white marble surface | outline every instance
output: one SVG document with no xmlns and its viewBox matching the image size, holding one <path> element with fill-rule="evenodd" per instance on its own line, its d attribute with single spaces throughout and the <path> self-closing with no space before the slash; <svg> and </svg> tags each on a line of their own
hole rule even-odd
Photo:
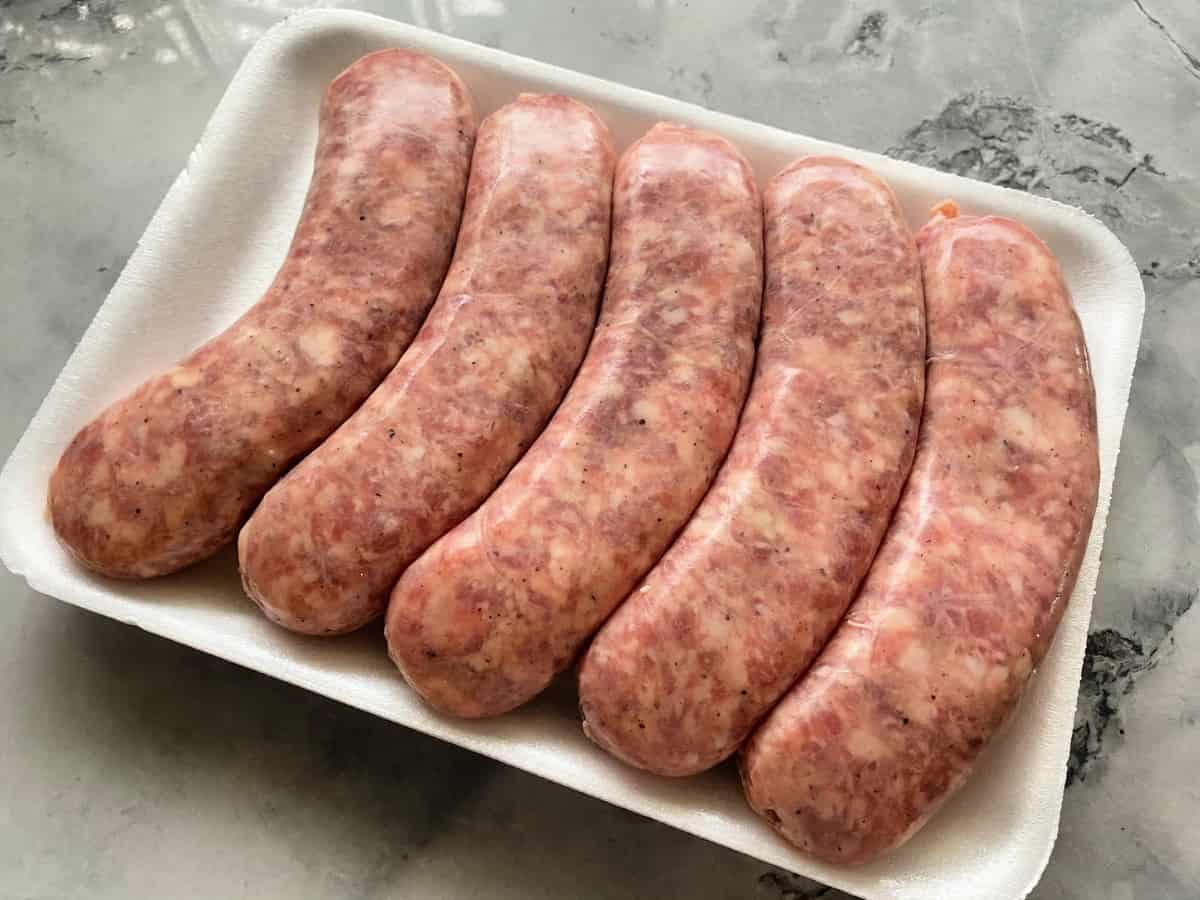
<svg viewBox="0 0 1200 900">
<path fill-rule="evenodd" d="M 1200 677 L 1200 510 L 1200 6 L 1193 0 L 1082 0 L 1075 2 L 912 0 L 615 0 L 605 3 L 517 0 L 383 0 L 351 5 L 758 120 L 1056 197 L 1091 209 L 1128 243 L 1144 273 L 1148 306 L 1085 667 L 1060 839 L 1036 899 L 1200 897 L 1200 706 L 1194 687 Z M 32 593 L 16 578 L 0 576 L 0 897 L 551 897 L 834 898 L 835 892 L 489 761 Z M 0 391 L 0 454 L 6 455 L 109 288 L 247 48 L 274 21 L 302 6 L 250 0 L 204 4 L 190 0 L 0 1 Z"/>
</svg>

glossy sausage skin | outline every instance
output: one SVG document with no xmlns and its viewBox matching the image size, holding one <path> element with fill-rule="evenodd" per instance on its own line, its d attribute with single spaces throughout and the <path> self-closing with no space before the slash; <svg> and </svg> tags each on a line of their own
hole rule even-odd
<svg viewBox="0 0 1200 900">
<path fill-rule="evenodd" d="M 579 678 L 585 732 L 599 745 L 636 766 L 667 775 L 688 775 L 710 767 L 730 755 L 821 649 L 852 599 L 875 553 L 912 462 L 920 418 L 925 368 L 924 310 L 917 247 L 889 186 L 863 167 L 833 157 L 811 157 L 794 162 L 770 181 L 764 194 L 767 272 L 762 331 L 751 391 L 729 456 L 697 512 L 661 561 L 601 630 L 585 654 Z"/>
<path fill-rule="evenodd" d="M 462 224 L 453 263 L 429 318 L 393 372 L 346 423 L 269 492 L 239 535 L 239 559 L 247 592 L 273 621 L 302 633 L 331 634 L 354 630 L 382 613 L 398 576 L 427 546 L 479 506 L 538 433 L 561 399 L 584 354 L 594 324 L 607 262 L 614 152 L 607 129 L 589 108 L 562 96 L 526 95 L 485 119 L 478 132 Z"/>
<path fill-rule="evenodd" d="M 149 577 L 169 573 L 209 556 L 231 540 L 247 514 L 288 467 L 344 421 L 394 365 L 420 326 L 449 264 L 463 202 L 474 132 L 472 105 L 461 80 L 445 66 L 425 55 L 388 49 L 359 59 L 330 85 L 323 100 L 313 178 L 288 255 L 266 294 L 233 325 L 162 375 L 149 380 L 82 429 L 63 454 L 49 484 L 49 514 L 62 543 L 84 566 L 113 577 Z"/>
<path fill-rule="evenodd" d="M 532 698 L 572 660 L 582 643 L 655 562 L 698 503 L 729 446 L 749 382 L 762 288 L 762 204 L 750 169 L 737 151 L 722 138 L 680 126 L 660 123 L 621 156 L 614 189 L 613 246 L 600 321 L 580 373 L 545 432 L 482 508 L 439 541 L 402 576 L 392 595 L 385 626 L 390 654 L 410 684 L 433 706 L 458 715 L 476 717 L 502 713 Z"/>
<path fill-rule="evenodd" d="M 917 235 L 924 272 L 930 358 L 924 416 L 914 468 L 888 533 L 849 615 L 807 675 L 789 692 L 745 746 L 740 764 L 747 799 L 783 836 L 810 853 L 830 861 L 860 863 L 881 855 L 910 837 L 968 777 L 981 751 L 1011 716 L 1032 672 L 1044 656 L 1070 595 L 1089 535 L 1099 484 L 1094 394 L 1084 339 L 1057 263 L 1045 245 L 1023 226 L 1001 218 L 957 217 L 950 203 Z"/>
</svg>

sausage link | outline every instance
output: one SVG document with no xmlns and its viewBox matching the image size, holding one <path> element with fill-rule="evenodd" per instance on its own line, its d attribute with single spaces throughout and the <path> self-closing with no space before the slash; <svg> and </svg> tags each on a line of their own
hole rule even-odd
<svg viewBox="0 0 1200 900">
<path fill-rule="evenodd" d="M 660 562 L 601 630 L 584 656 L 579 678 L 584 731 L 600 746 L 632 764 L 661 774 L 686 775 L 711 767 L 730 755 L 816 655 L 840 619 L 870 565 L 911 465 L 918 430 L 924 382 L 925 342 L 921 277 L 915 242 L 890 188 L 869 170 L 839 158 L 811 157 L 793 163 L 772 179 L 764 193 L 767 273 L 762 332 L 751 391 L 729 456 L 697 512 Z"/>
<path fill-rule="evenodd" d="M 580 646 L 658 558 L 699 501 L 729 446 L 750 377 L 762 287 L 762 204 L 750 169 L 738 152 L 724 139 L 681 126 L 660 123 L 625 153 L 619 163 L 614 194 L 613 249 L 600 321 L 580 373 L 544 434 L 478 511 L 432 546 L 400 579 L 391 598 L 386 624 L 389 652 L 409 683 L 433 706 L 464 717 L 500 714 L 532 698 L 571 661 Z"/>
<path fill-rule="evenodd" d="M 1094 393 L 1084 339 L 1056 260 L 1046 246 L 1022 225 L 997 217 L 959 217 L 948 203 L 918 235 L 925 284 L 930 352 L 925 410 L 914 467 L 892 524 L 850 613 L 807 675 L 784 698 L 746 744 L 740 764 L 747 799 L 785 838 L 822 859 L 848 863 L 865 862 L 905 842 L 967 778 L 983 748 L 1012 715 L 1031 674 L 1047 650 L 1075 582 L 1094 516 L 1099 477 Z"/>
<path fill-rule="evenodd" d="M 332 83 L 324 96 L 312 183 L 288 255 L 266 294 L 233 325 L 162 375 L 152 378 L 81 430 L 63 454 L 49 484 L 49 514 L 62 543 L 84 566 L 113 577 L 149 577 L 169 573 L 209 556 L 231 540 L 247 514 L 286 468 L 336 428 L 386 375 L 415 334 L 438 289 L 450 259 L 463 202 L 475 120 L 467 90 L 452 70 L 425 55 L 388 49 L 359 59 Z"/>
<path fill-rule="evenodd" d="M 395 369 L 354 415 L 268 493 L 239 536 L 239 557 L 245 589 L 271 619 L 295 631 L 317 634 L 341 633 L 359 627 L 385 611 L 389 592 L 404 568 L 435 540 L 480 505 L 545 424 L 579 366 L 593 328 L 607 262 L 614 152 L 607 129 L 588 107 L 562 96 L 525 95 L 486 118 L 479 128 L 455 259 L 429 318 Z"/>
</svg>

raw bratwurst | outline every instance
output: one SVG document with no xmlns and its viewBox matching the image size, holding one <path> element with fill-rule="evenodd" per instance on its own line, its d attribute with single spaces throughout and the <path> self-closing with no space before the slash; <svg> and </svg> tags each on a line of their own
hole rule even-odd
<svg viewBox="0 0 1200 900">
<path fill-rule="evenodd" d="M 149 577 L 171 572 L 207 557 L 232 540 L 245 516 L 288 467 L 344 421 L 395 364 L 423 320 L 449 264 L 461 212 L 474 133 L 473 111 L 465 87 L 451 70 L 429 57 L 402 50 L 386 50 L 361 58 L 332 83 L 324 98 L 312 181 L 287 258 L 263 298 L 230 327 L 167 372 L 148 381 L 81 430 L 63 454 L 49 484 L 49 514 L 63 545 L 85 566 L 112 577 Z"/>
<path fill-rule="evenodd" d="M 762 218 L 760 198 L 749 166 L 727 140 L 683 126 L 659 124 L 623 154 L 616 173 L 611 262 L 599 325 L 579 374 L 546 431 L 483 506 L 434 545 L 405 572 L 393 592 L 385 626 L 390 654 L 410 684 L 433 706 L 463 716 L 492 716 L 516 707 L 541 691 L 661 554 L 698 503 L 729 446 L 749 382 L 762 288 Z"/>
<path fill-rule="evenodd" d="M 949 203 L 917 235 L 924 272 L 930 357 L 924 415 L 914 467 L 889 531 L 849 615 L 811 669 L 758 728 L 742 752 L 742 777 L 748 801 L 775 829 L 802 849 L 833 862 L 862 863 L 896 847 L 913 834 L 966 779 L 984 747 L 1011 716 L 1035 667 L 1045 655 L 1071 593 L 1090 531 L 1099 485 L 1094 393 L 1083 335 L 1056 260 L 1042 242 L 1020 224 L 996 217 L 959 217 Z"/>
<path fill-rule="evenodd" d="M 354 630 L 382 613 L 398 576 L 423 550 L 482 503 L 545 424 L 579 366 L 593 328 L 607 261 L 614 152 L 607 129 L 588 107 L 562 96 L 525 95 L 486 118 L 478 131 L 461 230 L 451 269 L 426 323 L 395 369 L 354 415 L 267 494 L 239 536 L 239 556 L 245 589 L 271 619 L 295 631 L 327 635 Z"/>
<path fill-rule="evenodd" d="M 855 594 L 877 548 L 910 467 L 918 430 L 924 382 L 925 340 L 921 277 L 915 243 L 891 189 L 868 169 L 833 157 L 807 157 L 785 168 L 765 188 L 766 280 L 762 333 L 750 395 L 730 453 L 711 490 L 667 554 L 601 630 L 584 657 L 579 680 L 584 730 L 598 744 L 628 762 L 661 774 L 686 775 L 711 767 L 730 755 L 820 650 Z"/>
</svg>

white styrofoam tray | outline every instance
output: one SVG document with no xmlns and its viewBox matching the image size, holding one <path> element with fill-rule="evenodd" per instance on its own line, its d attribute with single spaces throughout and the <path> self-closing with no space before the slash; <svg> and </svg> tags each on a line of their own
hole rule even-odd
<svg viewBox="0 0 1200 900">
<path fill-rule="evenodd" d="M 1056 836 L 1079 677 L 1116 461 L 1144 310 L 1142 283 L 1130 254 L 1104 226 L 1083 212 L 1051 201 L 779 130 L 365 14 L 324 10 L 292 18 L 271 30 L 246 57 L 188 162 L 140 240 L 139 246 L 0 474 L 0 559 L 35 590 L 251 668 L 470 749 L 865 898 L 1010 900 L 1025 896 L 1040 878 Z M 831 866 L 804 855 L 775 836 L 744 804 L 732 766 L 678 781 L 628 769 L 591 745 L 580 732 L 571 691 L 554 691 L 516 712 L 491 721 L 467 722 L 440 716 L 422 705 L 388 662 L 377 630 L 331 641 L 294 636 L 268 623 L 242 595 L 232 552 L 168 578 L 141 583 L 104 580 L 82 570 L 61 550 L 44 516 L 45 487 L 52 467 L 75 432 L 99 411 L 230 323 L 265 290 L 285 252 L 309 180 L 320 96 L 332 78 L 360 55 L 393 45 L 432 53 L 453 66 L 470 86 L 480 118 L 524 91 L 565 92 L 591 105 L 608 122 L 621 149 L 661 118 L 721 132 L 743 150 L 763 182 L 794 157 L 813 152 L 839 153 L 873 167 L 893 185 L 915 229 L 935 202 L 952 196 L 966 213 L 995 213 L 1020 219 L 1046 240 L 1061 262 L 1086 332 L 1097 388 L 1101 474 L 1100 503 L 1078 583 L 1054 644 L 1009 730 L 990 749 L 974 778 L 906 847 L 859 869 Z"/>
</svg>

